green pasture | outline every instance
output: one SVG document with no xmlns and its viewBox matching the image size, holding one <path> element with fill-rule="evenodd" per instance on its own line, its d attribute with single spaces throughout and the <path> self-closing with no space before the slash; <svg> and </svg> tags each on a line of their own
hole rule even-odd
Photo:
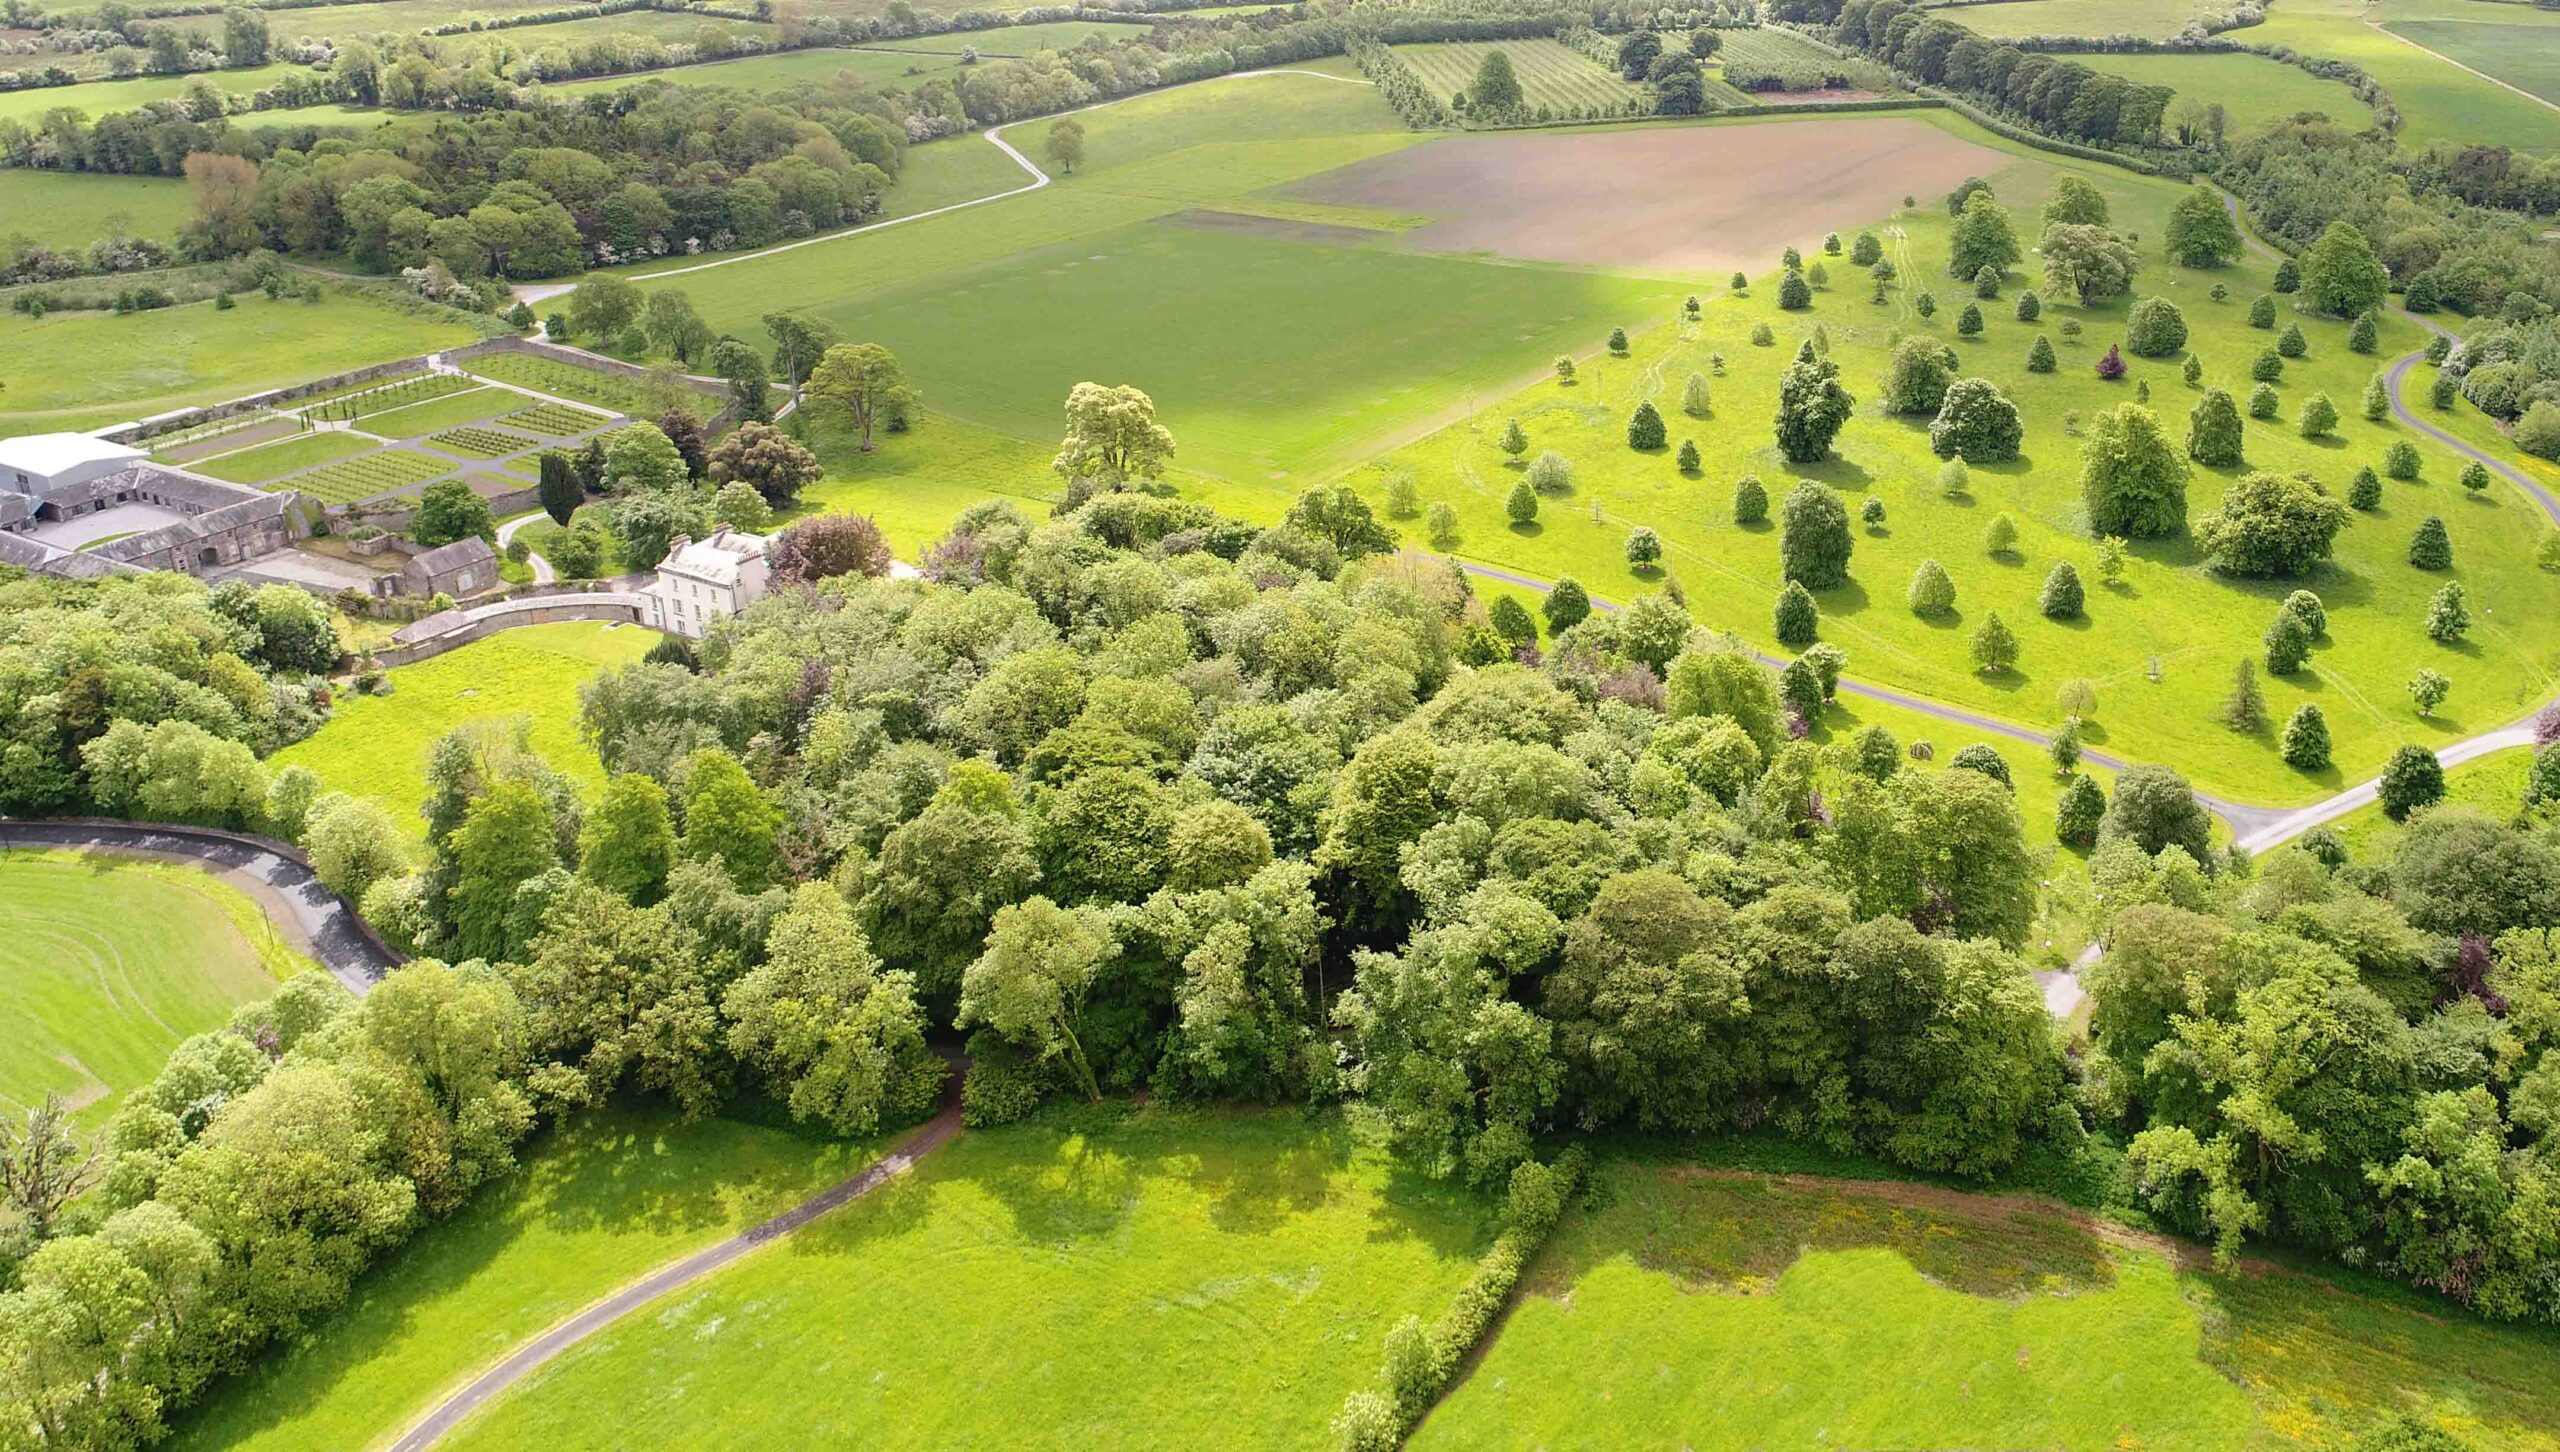
<svg viewBox="0 0 2560 1452">
<path fill-rule="evenodd" d="M 230 119 L 234 129 L 254 131 L 300 126 L 338 127 L 360 132 L 395 119 L 401 114 L 367 107 L 338 103 L 295 108 L 279 108 L 248 113 Z"/>
<path fill-rule="evenodd" d="M 1482 1360 L 1419 1429 L 1413 1448 L 1676 1447 L 1713 1452 L 1785 1447 L 2281 1448 L 2335 1448 L 2376 1416 L 2405 1409 L 2439 1420 L 2497 1452 L 2560 1446 L 2560 1337 L 2414 1311 L 2406 1295 L 2261 1263 L 2228 1278 L 2181 1268 L 2163 1247 L 2096 1232 L 2058 1204 L 1914 1187 L 1746 1174 L 1620 1160 L 1602 1163 L 1593 1194 L 1566 1214 Z"/>
<path fill-rule="evenodd" d="M 521 406 L 525 396 L 504 388 L 482 387 L 453 393 L 385 411 L 361 415 L 356 425 L 364 431 L 387 439 L 412 439 L 460 424 L 476 422 Z"/>
<path fill-rule="evenodd" d="M 2472 74 L 2422 46 L 2366 22 L 2364 10 L 2344 0 L 2302 0 L 2269 8 L 2267 22 L 2246 32 L 2251 43 L 2287 45 L 2299 51 L 2356 63 L 2389 91 L 2406 122 L 2397 137 L 2403 146 L 2417 148 L 2439 141 L 2496 143 L 2535 153 L 2560 149 L 2560 109 Z M 2526 7 L 2491 6 L 2499 15 Z"/>
<path fill-rule="evenodd" d="M 281 441 L 190 463 L 188 468 L 211 477 L 241 483 L 263 483 L 297 471 L 378 448 L 377 441 L 358 434 L 334 431 L 305 433 Z"/>
<path fill-rule="evenodd" d="M 1464 1192 L 1399 1171 L 1332 1112 L 1291 1108 L 1195 1112 L 1098 1106 L 1052 1110 L 1027 1124 L 964 1133 L 870 1195 L 575 1348 L 490 1405 L 446 1440 L 456 1450 L 653 1445 L 943 1447 L 994 1445 L 1312 1447 L 1349 1391 L 1374 1377 L 1384 1333 L 1403 1315 L 1435 1316 L 1469 1274 L 1492 1229 L 1484 1204 Z"/>
<path fill-rule="evenodd" d="M 236 1004 L 270 994 L 282 977 L 311 966 L 281 943 L 256 904 L 236 888 L 195 868 L 65 852 L 0 852 L 0 995 L 9 1005 L 10 1032 L 0 1036 L 0 1113 L 14 1119 L 49 1094 L 58 1095 L 90 1130 L 104 1123 L 123 1092 L 148 1081 L 180 1039 L 221 1025 Z"/>
<path fill-rule="evenodd" d="M 2093 69 L 2119 75 L 2140 84 L 2172 87 L 2183 96 L 2224 106 L 2227 135 L 2236 138 L 2306 111 L 2322 112 L 2348 130 L 2361 129 L 2371 124 L 2372 111 L 2341 82 L 2320 78 L 2294 65 L 2246 53 L 2194 54 L 2085 54 L 2073 58 Z"/>
<path fill-rule="evenodd" d="M 1839 490 L 1853 515 L 1870 494 L 1887 505 L 1883 529 L 1854 528 L 1853 583 L 1822 599 L 1824 637 L 1850 652 L 1850 673 L 2044 728 L 2059 720 L 2058 687 L 2087 677 L 2101 693 L 2088 744 L 2128 759 L 2173 762 L 2209 789 L 2256 802 L 2312 800 L 2370 772 L 2403 741 L 2440 742 L 2512 719 L 2550 695 L 2560 652 L 2534 625 L 2560 608 L 2560 578 L 2533 567 L 2532 551 L 2548 524 L 2521 491 L 2498 486 L 2475 498 L 2454 486 L 2457 458 L 2421 440 L 2422 478 L 2386 484 L 2385 506 L 2351 521 L 2332 562 L 2302 581 L 2238 581 L 2209 573 L 2189 538 L 2137 544 L 2124 585 L 2101 587 L 2079 497 L 2080 444 L 2062 425 L 2152 390 L 2152 406 L 2181 443 L 2193 399 L 2174 360 L 2131 359 L 2131 376 L 2112 386 L 2095 378 L 2093 363 L 2122 333 L 2126 302 L 2085 310 L 2051 301 L 2035 325 L 2014 320 L 2015 276 L 1976 339 L 1959 339 L 1953 324 L 1970 291 L 1944 276 L 1946 214 L 1933 199 L 1892 223 L 1905 284 L 1882 306 L 1844 263 L 1806 312 L 1780 312 L 1769 277 L 1746 298 L 1716 296 L 1690 337 L 1664 312 L 1617 319 L 1639 335 L 1627 360 L 1591 351 L 1573 387 L 1546 380 L 1511 398 L 1484 398 L 1465 418 L 1352 476 L 1381 503 L 1386 470 L 1410 470 L 1425 502 L 1447 499 L 1461 516 L 1456 552 L 1546 578 L 1570 573 L 1601 594 L 1624 596 L 1652 586 L 1623 562 L 1623 541 L 1636 524 L 1654 527 L 1699 619 L 1774 649 L 1770 614 L 1779 579 L 1776 529 L 1733 525 L 1729 502 L 1734 479 L 1756 473 L 1776 502 L 1801 478 Z M 2385 360 L 2418 345 L 2417 329 L 2388 323 L 2377 356 L 2348 352 L 2344 322 L 2301 317 L 2310 355 L 2286 366 L 2279 420 L 2248 425 L 2248 469 L 2311 470 L 2337 492 L 2404 431 L 2363 420 L 2357 406 L 2365 382 Z M 2020 403 L 2028 431 L 2020 461 L 1976 470 L 1966 495 L 1942 498 L 1923 420 L 1886 417 L 1875 402 L 1890 343 L 1908 331 L 1944 339 Z M 2277 601 L 2297 584 L 2318 591 L 2331 608 L 2331 633 L 2305 673 L 2264 682 L 2276 723 L 2305 700 L 2321 703 L 2337 743 L 2337 766 L 2306 775 L 2281 764 L 2271 731 L 2238 738 L 2211 719 L 2241 658 L 2254 656 Z M 2276 335 L 2245 326 L 2247 299 L 2271 286 L 2264 260 L 2207 273 L 2176 268 L 2149 249 L 2135 291 L 2180 303 L 2209 384 L 2247 395 L 2249 363 Z M 1861 406 L 1824 464 L 1794 469 L 1777 454 L 1769 434 L 1778 374 L 1819 325 Z M 2415 627 L 2444 577 L 2405 564 L 2408 535 L 2429 513 L 2445 518 L 2479 627 L 2458 647 L 2434 646 Z M 1576 466 L 1573 494 L 1544 502 L 1537 524 L 1515 529 L 1503 511 L 1517 468 L 1495 445 L 1510 417 L 1520 418 L 1534 452 L 1554 448 Z M 2178 187 L 2121 174 L 2097 174 L 2121 228 L 2157 239 Z M 1626 417 L 1645 398 L 1665 414 L 1672 445 L 1694 438 L 1705 460 L 1699 476 L 1683 476 L 1669 453 L 1639 454 L 1625 446 Z M 1987 679 L 1971 670 L 1966 646 L 1986 611 L 1996 609 L 2023 641 L 2018 669 Z M 1956 577 L 1956 617 L 1923 621 L 1903 604 L 1912 570 L 1935 557 Z M 2045 573 L 2067 558 L 2090 584 L 2084 618 L 2049 622 L 2035 608 Z M 1992 178 L 2028 232 L 2055 168 L 2032 159 Z M 2086 329 L 2051 376 L 2024 372 L 2028 344 L 2072 316 Z M 2454 678 L 2454 696 L 2432 721 L 2418 718 L 2403 688 L 2420 663 Z M 2345 417 L 2334 440 L 2302 440 L 2291 421 L 2310 392 L 2327 392 Z M 2004 511 L 2021 527 L 2018 550 L 1993 559 L 1980 543 L 1989 519 Z M 2191 520 L 2215 509 L 2225 478 L 2198 468 L 2188 488 Z M 1714 405 L 1704 420 L 1681 413 L 1682 379 L 1707 372 Z M 1941 307 L 1924 323 L 1910 304 L 1912 279 L 1933 289 Z M 1249 509 L 1268 492 L 1235 486 L 1209 496 Z M 1760 322 L 1774 330 L 1773 347 L 1748 342 Z"/>
<path fill-rule="evenodd" d="M 2442 56 L 2523 89 L 2547 103 L 2560 103 L 2560 37 L 2546 26 L 2528 23 L 2485 23 L 2468 20 L 2413 20 L 2396 22 L 2387 27 L 2391 32 Z"/>
<path fill-rule="evenodd" d="M 808 49 L 541 86 L 544 94 L 569 96 L 614 91 L 657 79 L 684 87 L 731 87 L 746 91 L 780 91 L 811 83 L 824 84 L 846 74 L 863 83 L 889 84 L 909 80 L 919 81 L 959 69 L 956 55 L 844 49 Z"/>
<path fill-rule="evenodd" d="M 388 673 L 393 689 L 388 695 L 342 695 L 328 722 L 316 734 L 279 752 L 270 761 L 275 770 L 297 764 L 316 772 L 329 788 L 375 799 L 407 830 L 423 839 L 426 759 L 434 740 L 458 726 L 528 722 L 532 749 L 590 793 L 602 785 L 603 769 L 578 732 L 579 684 L 600 670 L 638 660 L 658 637 L 641 627 L 562 623 L 522 627 Z"/>
<path fill-rule="evenodd" d="M 1485 57 L 1497 49 L 1507 54 L 1519 79 L 1525 103 L 1531 108 L 1548 107 L 1562 113 L 1594 106 L 1605 110 L 1622 107 L 1639 89 L 1585 55 L 1551 38 L 1537 38 L 1491 42 L 1458 42 L 1397 46 L 1395 50 L 1444 103 L 1472 87 Z"/>
<path fill-rule="evenodd" d="M 66 250 L 82 249 L 117 232 L 164 242 L 174 241 L 192 211 L 185 183 L 177 179 L 20 168 L 0 169 L 0 239 L 21 235 L 49 247 Z"/>
<path fill-rule="evenodd" d="M 264 67 L 174 75 L 86 81 L 73 85 L 0 92 L 0 119 L 32 124 L 57 107 L 77 109 L 93 120 L 108 113 L 129 110 L 152 102 L 183 99 L 200 80 L 223 95 L 246 95 L 292 75 L 313 74 L 308 67 L 278 62 Z"/>
<path fill-rule="evenodd" d="M 236 1378 L 214 1384 L 165 1446 L 185 1452 L 276 1452 L 317 1447 L 356 1448 L 386 1442 L 454 1384 L 567 1314 L 649 1270 L 770 1216 L 859 1169 L 880 1147 L 870 1143 L 818 1143 L 784 1131 L 717 1118 L 691 1120 L 629 1108 L 610 1108 L 573 1118 L 522 1150 L 522 1169 L 479 1193 L 460 1213 L 423 1231 L 357 1285 L 347 1305 L 305 1337 Z"/>
<path fill-rule="evenodd" d="M 317 303 L 243 296 L 232 310 L 218 310 L 209 302 L 120 316 L 105 312 L 57 312 L 35 321 L 14 312 L 0 317 L 0 435 L 90 428 L 222 400 L 472 341 L 471 329 L 433 317 L 377 305 L 356 294 L 333 290 Z"/>
<path fill-rule="evenodd" d="M 1947 17 L 1984 36 L 2068 35 L 2094 37 L 2129 35 L 2152 39 L 2167 39 L 2179 33 L 2190 20 L 2228 9 L 2216 0 L 2007 0 L 2003 3 L 1965 5 L 1952 11 Z"/>
<path fill-rule="evenodd" d="M 1098 35 L 1114 42 L 1144 37 L 1154 28 L 1143 20 L 1122 22 L 1079 20 L 1047 22 L 883 40 L 876 47 L 885 50 L 956 56 L 969 49 L 984 57 L 1024 57 L 1046 50 L 1067 51 Z"/>
</svg>

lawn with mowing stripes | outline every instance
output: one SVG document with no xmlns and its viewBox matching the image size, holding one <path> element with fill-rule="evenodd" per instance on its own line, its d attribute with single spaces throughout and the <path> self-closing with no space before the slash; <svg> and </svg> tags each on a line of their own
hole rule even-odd
<svg viewBox="0 0 2560 1452">
<path fill-rule="evenodd" d="M 216 478 L 246 484 L 262 484 L 293 472 L 377 449 L 379 442 L 359 434 L 339 431 L 305 433 L 288 439 L 188 464 L 190 470 Z"/>
<path fill-rule="evenodd" d="M 1638 94 L 1638 88 L 1586 56 L 1551 38 L 1488 42 L 1461 42 L 1399 46 L 1393 48 L 1444 103 L 1472 87 L 1484 57 L 1496 49 L 1506 53 L 1516 71 L 1528 108 L 1546 107 L 1556 114 L 1592 110 L 1615 113 Z"/>
<path fill-rule="evenodd" d="M 556 623 L 518 628 L 390 673 L 394 692 L 381 696 L 345 695 L 321 730 L 272 757 L 275 769 L 297 764 L 316 772 L 328 787 L 374 798 L 409 832 L 422 841 L 426 757 L 435 739 L 455 727 L 485 723 L 494 730 L 525 721 L 533 750 L 592 796 L 604 780 L 602 766 L 579 732 L 579 684 L 600 670 L 638 660 L 659 637 L 649 630 L 586 623 Z"/>
<path fill-rule="evenodd" d="M 121 1094 L 149 1080 L 182 1037 L 218 1027 L 236 1004 L 270 994 L 283 976 L 310 966 L 280 944 L 258 906 L 236 888 L 197 868 L 64 852 L 0 853 L 0 990 L 9 1006 L 9 1031 L 0 1035 L 0 1113 L 14 1120 L 50 1093 L 61 1096 L 90 1130 L 110 1116 Z"/>
<path fill-rule="evenodd" d="M 612 421 L 610 416 L 562 404 L 545 402 L 501 417 L 496 423 L 552 438 L 566 438 L 592 431 Z"/>
<path fill-rule="evenodd" d="M 362 415 L 356 427 L 387 439 L 415 439 L 447 428 L 486 419 L 520 404 L 521 395 L 505 389 L 480 387 L 396 408 Z"/>
<path fill-rule="evenodd" d="M 344 421 L 480 387 L 479 381 L 455 374 L 417 372 L 375 379 L 294 401 L 292 405 L 319 421 Z"/>
<path fill-rule="evenodd" d="M 384 449 L 277 481 L 277 487 L 287 487 L 307 493 L 327 503 L 350 503 L 399 490 L 452 472 L 451 462 L 400 449 Z"/>
<path fill-rule="evenodd" d="M 483 427 L 463 427 L 435 434 L 425 441 L 446 452 L 478 458 L 495 458 L 524 451 L 538 445 L 539 440 L 499 429 Z"/>
</svg>

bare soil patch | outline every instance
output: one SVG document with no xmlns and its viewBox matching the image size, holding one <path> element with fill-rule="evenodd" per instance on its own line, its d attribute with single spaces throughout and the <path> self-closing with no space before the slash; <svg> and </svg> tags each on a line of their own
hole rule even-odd
<svg viewBox="0 0 2560 1452">
<path fill-rule="evenodd" d="M 1996 172 L 2012 159 L 1907 116 L 1858 116 L 1744 125 L 1699 126 L 1569 134 L 1507 133 L 1454 137 L 1408 148 L 1317 177 L 1290 190 L 1306 199 L 1430 214 L 1439 220 L 1403 235 L 1397 245 L 1428 251 L 1476 253 L 1675 277 L 1764 267 L 1788 244 L 1806 247 L 1824 232 L 1891 215 L 1904 195 L 1940 195 L 1966 176 Z"/>
</svg>

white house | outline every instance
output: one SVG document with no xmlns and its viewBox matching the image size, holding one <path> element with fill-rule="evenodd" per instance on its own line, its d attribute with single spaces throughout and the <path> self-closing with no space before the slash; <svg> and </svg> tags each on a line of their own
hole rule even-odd
<svg viewBox="0 0 2560 1452">
<path fill-rule="evenodd" d="M 51 433 L 0 439 L 0 494 L 22 496 L 31 502 L 22 507 L 28 517 L 60 517 L 112 506 L 112 498 L 70 498 L 79 487 L 144 462 L 146 452 L 81 433 Z"/>
<path fill-rule="evenodd" d="M 712 623 L 742 610 L 766 594 L 769 586 L 768 537 L 735 531 L 723 526 L 698 542 L 678 535 L 652 581 L 640 592 L 646 601 L 647 623 L 661 630 L 691 638 L 701 637 Z"/>
</svg>

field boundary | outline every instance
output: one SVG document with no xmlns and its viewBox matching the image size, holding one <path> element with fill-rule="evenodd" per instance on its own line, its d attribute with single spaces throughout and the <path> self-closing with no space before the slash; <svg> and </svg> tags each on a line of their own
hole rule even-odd
<svg viewBox="0 0 2560 1452">
<path fill-rule="evenodd" d="M 2488 83 L 2501 88 L 2547 110 L 2560 114 L 2560 105 L 2521 87 L 2475 68 L 2427 46 L 2411 37 L 2392 31 L 2386 24 L 2368 19 L 2366 25 L 2391 39 Z"/>
</svg>

